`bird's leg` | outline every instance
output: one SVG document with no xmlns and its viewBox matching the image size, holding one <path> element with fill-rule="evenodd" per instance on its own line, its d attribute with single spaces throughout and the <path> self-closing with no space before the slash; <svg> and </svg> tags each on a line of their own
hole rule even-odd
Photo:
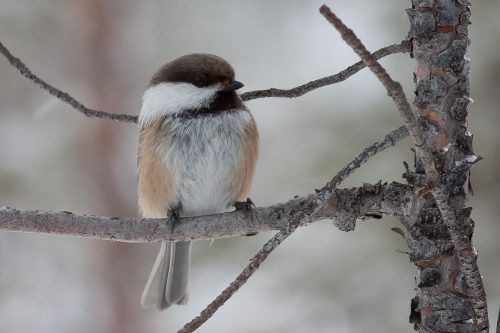
<svg viewBox="0 0 500 333">
<path fill-rule="evenodd" d="M 240 201 L 242 202 L 236 201 L 234 204 L 235 209 L 238 210 L 243 210 L 249 212 L 251 212 L 255 206 L 255 205 L 251 199 L 249 198 L 248 198 L 244 201 Z"/>
<path fill-rule="evenodd" d="M 180 221 L 180 216 L 181 204 L 180 204 L 175 207 L 171 208 L 169 211 L 169 220 L 171 224 L 171 229 L 172 233 L 173 233 L 176 223 L 177 225 Z"/>
<path fill-rule="evenodd" d="M 242 202 L 236 201 L 234 204 L 235 209 L 244 211 L 246 213 L 251 213 L 253 212 L 253 208 L 256 207 L 252 200 L 249 198 L 248 198 L 244 201 L 240 201 Z M 253 236 L 258 234 L 257 232 L 254 232 L 246 234 L 246 236 Z"/>
</svg>

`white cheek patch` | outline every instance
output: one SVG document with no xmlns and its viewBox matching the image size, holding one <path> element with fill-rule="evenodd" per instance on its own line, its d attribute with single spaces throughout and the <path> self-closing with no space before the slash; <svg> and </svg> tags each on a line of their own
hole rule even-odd
<svg viewBox="0 0 500 333">
<path fill-rule="evenodd" d="M 143 95 L 143 101 L 139 116 L 139 123 L 142 128 L 150 122 L 169 114 L 175 114 L 190 109 L 197 109 L 207 107 L 214 99 L 218 91 L 222 88 L 220 84 L 212 85 L 207 87 L 199 88 L 189 83 L 168 83 L 164 82 L 151 87 L 146 90 Z"/>
</svg>

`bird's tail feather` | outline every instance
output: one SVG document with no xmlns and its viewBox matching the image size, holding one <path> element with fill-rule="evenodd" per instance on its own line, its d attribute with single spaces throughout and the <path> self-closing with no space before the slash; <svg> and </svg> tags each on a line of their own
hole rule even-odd
<svg viewBox="0 0 500 333">
<path fill-rule="evenodd" d="M 157 308 L 161 311 L 173 304 L 186 304 L 188 300 L 188 282 L 190 266 L 190 262 L 191 242 L 161 242 L 161 248 L 147 282 L 141 298 L 141 305 L 145 308 Z"/>
</svg>

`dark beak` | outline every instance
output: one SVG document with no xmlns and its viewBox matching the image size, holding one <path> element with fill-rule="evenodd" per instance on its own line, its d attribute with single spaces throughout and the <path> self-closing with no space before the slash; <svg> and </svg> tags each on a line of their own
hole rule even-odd
<svg viewBox="0 0 500 333">
<path fill-rule="evenodd" d="M 238 81 L 232 80 L 225 88 L 220 91 L 224 92 L 231 92 L 241 88 L 245 85 L 244 84 Z"/>
</svg>

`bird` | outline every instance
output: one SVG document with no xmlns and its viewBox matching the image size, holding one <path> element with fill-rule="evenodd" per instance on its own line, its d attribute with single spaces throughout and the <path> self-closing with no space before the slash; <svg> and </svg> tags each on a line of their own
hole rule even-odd
<svg viewBox="0 0 500 333">
<path fill-rule="evenodd" d="M 259 149 L 259 136 L 255 120 L 236 91 L 245 85 L 235 79 L 234 69 L 225 59 L 212 54 L 194 53 L 185 55 L 164 64 L 152 77 L 143 95 L 138 120 L 140 130 L 137 150 L 138 184 L 137 188 L 139 212 L 143 218 L 167 218 L 173 229 L 180 218 L 220 213 L 233 209 L 251 209 L 249 199 L 245 200 L 251 186 Z M 191 248 L 191 241 L 164 242 L 161 245 L 141 298 L 142 307 L 163 310 L 174 304 L 187 304 L 189 297 L 189 279 Z"/>
</svg>

